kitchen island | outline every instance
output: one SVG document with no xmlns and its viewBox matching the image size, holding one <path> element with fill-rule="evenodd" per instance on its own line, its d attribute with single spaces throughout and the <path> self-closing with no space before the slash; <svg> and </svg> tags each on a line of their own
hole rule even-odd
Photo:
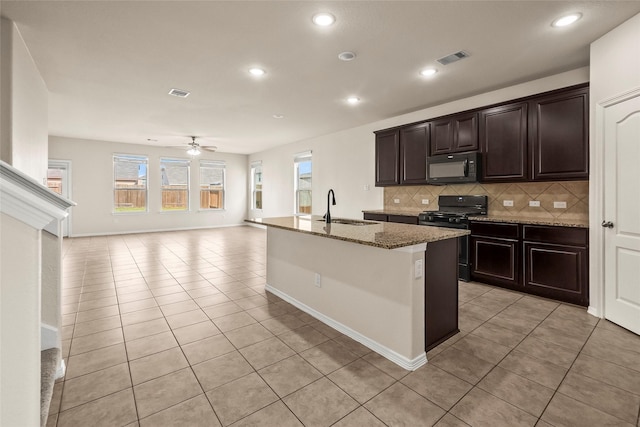
<svg viewBox="0 0 640 427">
<path fill-rule="evenodd" d="M 413 370 L 426 363 L 426 350 L 457 332 L 457 237 L 465 235 L 468 231 L 392 223 L 336 219 L 330 224 L 325 224 L 320 216 L 294 216 L 288 217 L 250 219 L 246 222 L 267 226 L 267 290 L 406 369 Z"/>
</svg>

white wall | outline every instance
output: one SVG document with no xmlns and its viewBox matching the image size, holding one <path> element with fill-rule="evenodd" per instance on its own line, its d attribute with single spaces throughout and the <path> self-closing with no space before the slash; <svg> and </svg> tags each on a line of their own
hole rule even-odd
<svg viewBox="0 0 640 427">
<path fill-rule="evenodd" d="M 590 59 L 590 93 L 591 117 L 596 118 L 596 106 L 603 101 L 640 87 L 640 14 L 630 19 L 591 44 Z M 602 132 L 596 120 L 591 120 L 590 133 L 591 148 L 590 213 L 590 305 L 589 312 L 598 316 L 603 316 L 604 268 L 604 234 L 600 223 L 604 218 L 604 187 L 603 154 L 606 149 L 598 135 Z"/>
<path fill-rule="evenodd" d="M 1 344 L 0 349 L 0 403 L 0 426 L 37 426 L 40 422 L 40 264 L 41 232 L 3 212 L 0 216 L 1 251 L 0 262 L 0 329 Z"/>
<path fill-rule="evenodd" d="M 3 160 L 42 183 L 46 175 L 48 154 L 48 92 L 45 84 L 17 27 L 9 20 L 2 18 L 1 23 L 2 42 L 1 46 L 2 96 L 1 123 L 2 127 L 0 156 Z"/>
<path fill-rule="evenodd" d="M 261 160 L 263 167 L 263 201 L 264 207 L 262 211 L 248 211 L 247 215 L 251 217 L 264 217 L 285 216 L 293 214 L 293 159 L 295 154 L 307 150 L 313 150 L 313 175 L 312 182 L 313 194 L 313 214 L 325 214 L 328 189 L 333 188 L 336 194 L 337 205 L 331 208 L 333 217 L 361 218 L 363 209 L 383 209 L 383 188 L 375 188 L 374 151 L 374 131 L 492 104 L 586 82 L 589 80 L 589 68 L 585 67 L 560 74 L 463 99 L 350 129 L 275 148 L 249 156 L 249 162 Z M 364 190 L 364 185 L 369 185 L 371 190 Z"/>
<path fill-rule="evenodd" d="M 247 181 L 248 175 L 246 155 L 218 153 L 204 153 L 198 157 L 205 160 L 224 160 L 226 164 L 226 209 L 217 211 L 199 211 L 199 178 L 198 159 L 191 162 L 191 171 L 190 212 L 161 212 L 161 194 L 160 187 L 161 179 L 159 162 L 161 157 L 190 159 L 185 150 L 167 148 L 50 136 L 49 155 L 51 159 L 71 160 L 73 197 L 77 205 L 73 210 L 71 229 L 71 236 L 91 235 L 200 228 L 242 224 L 245 217 L 247 202 Z M 148 213 L 113 214 L 113 154 L 148 155 Z"/>
</svg>

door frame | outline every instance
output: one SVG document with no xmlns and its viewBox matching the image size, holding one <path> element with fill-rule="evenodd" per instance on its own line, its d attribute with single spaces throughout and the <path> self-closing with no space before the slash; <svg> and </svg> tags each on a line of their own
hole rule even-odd
<svg viewBox="0 0 640 427">
<path fill-rule="evenodd" d="M 48 159 L 48 169 L 54 167 L 60 167 L 65 169 L 67 173 L 67 187 L 68 193 L 67 198 L 72 201 L 72 161 L 70 160 Z M 67 232 L 65 237 L 72 237 L 72 211 L 73 210 L 69 209 L 67 218 L 63 221 L 67 221 Z"/>
<path fill-rule="evenodd" d="M 604 219 L 605 210 L 604 197 L 604 184 L 605 126 L 605 109 L 640 95 L 640 86 L 595 103 L 595 118 L 592 130 L 592 139 L 593 143 L 590 150 L 590 156 L 591 176 L 589 182 L 589 224 L 590 228 L 589 249 L 589 263 L 590 267 L 589 278 L 589 304 L 588 313 L 601 318 L 605 318 L 605 274 L 604 267 L 605 245 L 605 234 L 601 223 Z"/>
</svg>

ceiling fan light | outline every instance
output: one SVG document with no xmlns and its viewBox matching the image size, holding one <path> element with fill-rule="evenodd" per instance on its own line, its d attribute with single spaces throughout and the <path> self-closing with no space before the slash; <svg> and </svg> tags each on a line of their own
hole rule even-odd
<svg viewBox="0 0 640 427">
<path fill-rule="evenodd" d="M 188 149 L 190 150 L 187 150 L 187 154 L 194 156 L 200 155 L 201 153 L 201 152 L 197 146 L 193 146 Z"/>
</svg>

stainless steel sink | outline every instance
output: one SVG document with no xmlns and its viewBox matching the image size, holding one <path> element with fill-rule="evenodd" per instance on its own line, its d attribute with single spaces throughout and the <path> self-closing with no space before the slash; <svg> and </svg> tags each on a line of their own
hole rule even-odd
<svg viewBox="0 0 640 427">
<path fill-rule="evenodd" d="M 347 219 L 337 218 L 333 218 L 331 221 L 332 224 L 343 224 L 347 225 L 360 226 L 373 225 L 377 224 L 376 222 L 372 222 L 359 220 Z M 316 220 L 324 222 L 326 220 L 322 219 Z"/>
</svg>

